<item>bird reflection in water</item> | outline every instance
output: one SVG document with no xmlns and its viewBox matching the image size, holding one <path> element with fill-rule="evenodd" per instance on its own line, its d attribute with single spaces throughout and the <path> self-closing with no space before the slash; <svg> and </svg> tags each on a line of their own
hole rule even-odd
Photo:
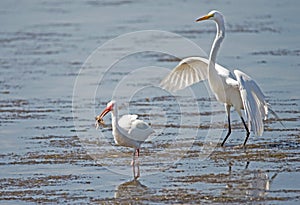
<svg viewBox="0 0 300 205">
<path fill-rule="evenodd" d="M 138 179 L 140 176 L 140 172 L 139 163 L 134 163 L 136 164 L 132 165 L 133 169 L 133 179 L 130 181 L 128 181 L 117 186 L 115 194 L 115 198 L 122 199 L 122 198 L 131 199 L 129 198 L 134 199 L 144 196 L 148 193 L 148 187 L 142 184 Z"/>
<path fill-rule="evenodd" d="M 259 170 L 249 170 L 250 161 L 246 163 L 244 170 L 240 171 L 233 171 L 234 162 L 230 160 L 229 165 L 228 179 L 225 179 L 226 183 L 226 188 L 224 191 L 224 195 L 229 197 L 238 198 L 243 199 L 241 198 L 246 198 L 252 200 L 259 200 L 267 196 L 268 192 L 270 189 L 270 185 L 277 175 L 277 172 L 271 177 L 263 170 L 257 169 Z"/>
<path fill-rule="evenodd" d="M 137 159 L 136 163 L 132 164 L 133 176 L 134 179 L 138 179 L 140 176 L 140 169 L 139 162 Z"/>
</svg>

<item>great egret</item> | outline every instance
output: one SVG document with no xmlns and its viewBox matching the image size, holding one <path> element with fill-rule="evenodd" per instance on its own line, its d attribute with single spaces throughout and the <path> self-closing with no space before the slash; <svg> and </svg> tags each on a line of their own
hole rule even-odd
<svg viewBox="0 0 300 205">
<path fill-rule="evenodd" d="M 121 146 L 130 147 L 134 149 L 132 164 L 133 166 L 135 161 L 135 156 L 139 157 L 139 150 L 141 145 L 154 131 L 147 123 L 141 120 L 137 119 L 139 115 L 123 115 L 118 121 L 118 116 L 117 103 L 114 101 L 112 101 L 107 104 L 107 106 L 101 114 L 96 117 L 96 127 L 98 128 L 99 124 L 103 124 L 103 118 L 107 113 L 111 112 L 112 124 L 112 135 L 113 133 L 115 143 Z"/>
<path fill-rule="evenodd" d="M 225 36 L 225 32 L 224 17 L 220 12 L 213 10 L 206 15 L 197 19 L 196 22 L 207 20 L 211 20 L 215 21 L 217 29 L 217 33 L 210 52 L 209 59 L 207 59 L 200 57 L 190 57 L 183 59 L 161 83 L 161 86 L 166 89 L 172 91 L 176 91 L 203 80 L 208 79 L 209 85 L 215 95 L 217 100 L 224 103 L 228 119 L 228 132 L 221 145 L 222 147 L 231 133 L 230 116 L 230 109 L 232 105 L 239 115 L 246 130 L 246 137 L 243 146 L 245 146 L 250 134 L 251 129 L 255 135 L 262 135 L 264 128 L 263 120 L 266 119 L 268 112 L 268 108 L 273 115 L 277 118 L 277 116 L 270 108 L 266 101 L 265 96 L 254 80 L 244 73 L 238 70 L 234 70 L 235 76 L 228 70 L 220 65 L 216 64 L 216 55 Z M 248 127 L 242 115 L 241 110 L 245 110 L 245 114 L 248 121 Z"/>
</svg>

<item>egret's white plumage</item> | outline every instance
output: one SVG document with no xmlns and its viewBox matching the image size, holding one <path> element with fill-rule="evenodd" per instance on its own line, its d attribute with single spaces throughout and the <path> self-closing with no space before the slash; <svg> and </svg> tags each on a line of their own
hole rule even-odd
<svg viewBox="0 0 300 205">
<path fill-rule="evenodd" d="M 172 91 L 176 91 L 203 80 L 208 79 L 209 84 L 218 101 L 224 103 L 227 112 L 229 128 L 226 137 L 222 143 L 222 147 L 231 133 L 230 118 L 230 108 L 233 106 L 241 118 L 247 132 L 247 135 L 243 145 L 245 145 L 248 139 L 250 133 L 249 130 L 252 130 L 255 135 L 262 135 L 264 128 L 263 120 L 267 117 L 269 107 L 261 90 L 254 80 L 244 73 L 238 70 L 234 70 L 235 76 L 227 69 L 216 63 L 216 57 L 220 46 L 225 36 L 225 27 L 223 15 L 219 12 L 214 10 L 195 21 L 212 20 L 216 22 L 217 29 L 217 33 L 208 59 L 200 57 L 189 57 L 182 60 L 161 83 L 161 86 L 166 89 Z M 245 110 L 245 114 L 249 125 L 247 126 L 242 116 L 241 110 Z M 273 110 L 271 114 L 275 114 Z"/>
<path fill-rule="evenodd" d="M 112 124 L 112 135 L 113 133 L 115 143 L 121 146 L 129 147 L 134 148 L 134 155 L 135 157 L 135 152 L 139 157 L 139 150 L 141 145 L 154 131 L 147 123 L 141 120 L 137 119 L 139 115 L 124 115 L 118 120 L 118 113 L 116 101 L 112 101 L 107 104 L 107 106 L 101 114 L 96 117 L 96 126 L 98 127 L 99 123 L 103 123 L 103 117 L 109 112 L 111 112 Z M 134 159 L 133 157 L 133 163 Z"/>
</svg>

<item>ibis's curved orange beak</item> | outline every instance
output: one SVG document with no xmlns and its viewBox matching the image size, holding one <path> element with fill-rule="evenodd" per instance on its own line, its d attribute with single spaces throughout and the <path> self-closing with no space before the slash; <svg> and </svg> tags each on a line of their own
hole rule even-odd
<svg viewBox="0 0 300 205">
<path fill-rule="evenodd" d="M 111 111 L 111 109 L 109 108 L 105 108 L 99 116 L 100 119 L 102 119 L 105 115 Z"/>
</svg>

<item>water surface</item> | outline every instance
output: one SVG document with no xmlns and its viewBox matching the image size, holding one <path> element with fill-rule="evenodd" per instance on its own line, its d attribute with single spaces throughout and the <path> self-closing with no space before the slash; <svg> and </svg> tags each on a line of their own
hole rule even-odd
<svg viewBox="0 0 300 205">
<path fill-rule="evenodd" d="M 299 107 L 300 101 L 299 84 L 299 28 L 297 18 L 299 3 L 295 1 L 282 2 L 266 1 L 237 2 L 232 0 L 221 2 L 203 1 L 199 2 L 189 1 L 59 1 L 11 1 L 5 0 L 0 2 L 0 57 L 0 139 L 1 143 L 0 162 L 1 204 L 59 203 L 117 203 L 121 202 L 154 204 L 167 203 L 232 203 L 299 204 L 299 147 Z M 110 69 L 88 73 L 83 91 L 95 93 L 95 102 L 83 97 L 79 108 L 72 105 L 74 86 L 82 66 L 95 49 L 120 35 L 141 30 L 159 30 L 173 32 L 194 42 L 208 54 L 215 32 L 215 27 L 212 22 L 194 23 L 195 18 L 217 8 L 226 16 L 226 37 L 217 60 L 229 68 L 243 70 L 255 79 L 265 92 L 272 107 L 280 117 L 284 127 L 272 116 L 265 122 L 265 131 L 262 137 L 250 136 L 246 150 L 237 146 L 243 142 L 245 134 L 237 115 L 233 113 L 233 132 L 225 148 L 217 147 L 208 157 L 202 153 L 204 147 L 210 148 L 205 140 L 211 131 L 219 133 L 222 140 L 226 133 L 224 108 L 212 98 L 205 84 L 193 86 L 196 97 L 187 97 L 189 90 L 182 91 L 177 97 L 154 86 L 148 86 L 149 81 L 154 85 L 159 84 L 166 73 L 178 63 L 178 58 L 186 58 L 183 45 L 182 56 L 172 56 L 164 53 L 147 51 L 131 55 L 115 63 Z M 118 100 L 121 115 L 128 112 L 139 114 L 142 119 L 151 123 L 156 132 L 142 147 L 139 168 L 142 175 L 135 181 L 130 164 L 132 150 L 115 146 L 111 133 L 109 116 L 106 120 L 108 126 L 95 131 L 93 124 L 95 115 L 103 109 L 112 96 L 112 90 Z M 120 45 L 105 53 L 108 58 L 126 49 L 125 45 Z M 73 119 L 74 109 L 81 114 L 92 108 L 94 113 Z M 98 76 L 97 72 L 105 74 L 103 80 Z M 139 47 L 143 43 L 137 41 L 134 46 Z M 157 39 L 154 34 L 153 39 L 154 46 Z M 87 80 L 100 78 L 95 82 Z"/>
</svg>

